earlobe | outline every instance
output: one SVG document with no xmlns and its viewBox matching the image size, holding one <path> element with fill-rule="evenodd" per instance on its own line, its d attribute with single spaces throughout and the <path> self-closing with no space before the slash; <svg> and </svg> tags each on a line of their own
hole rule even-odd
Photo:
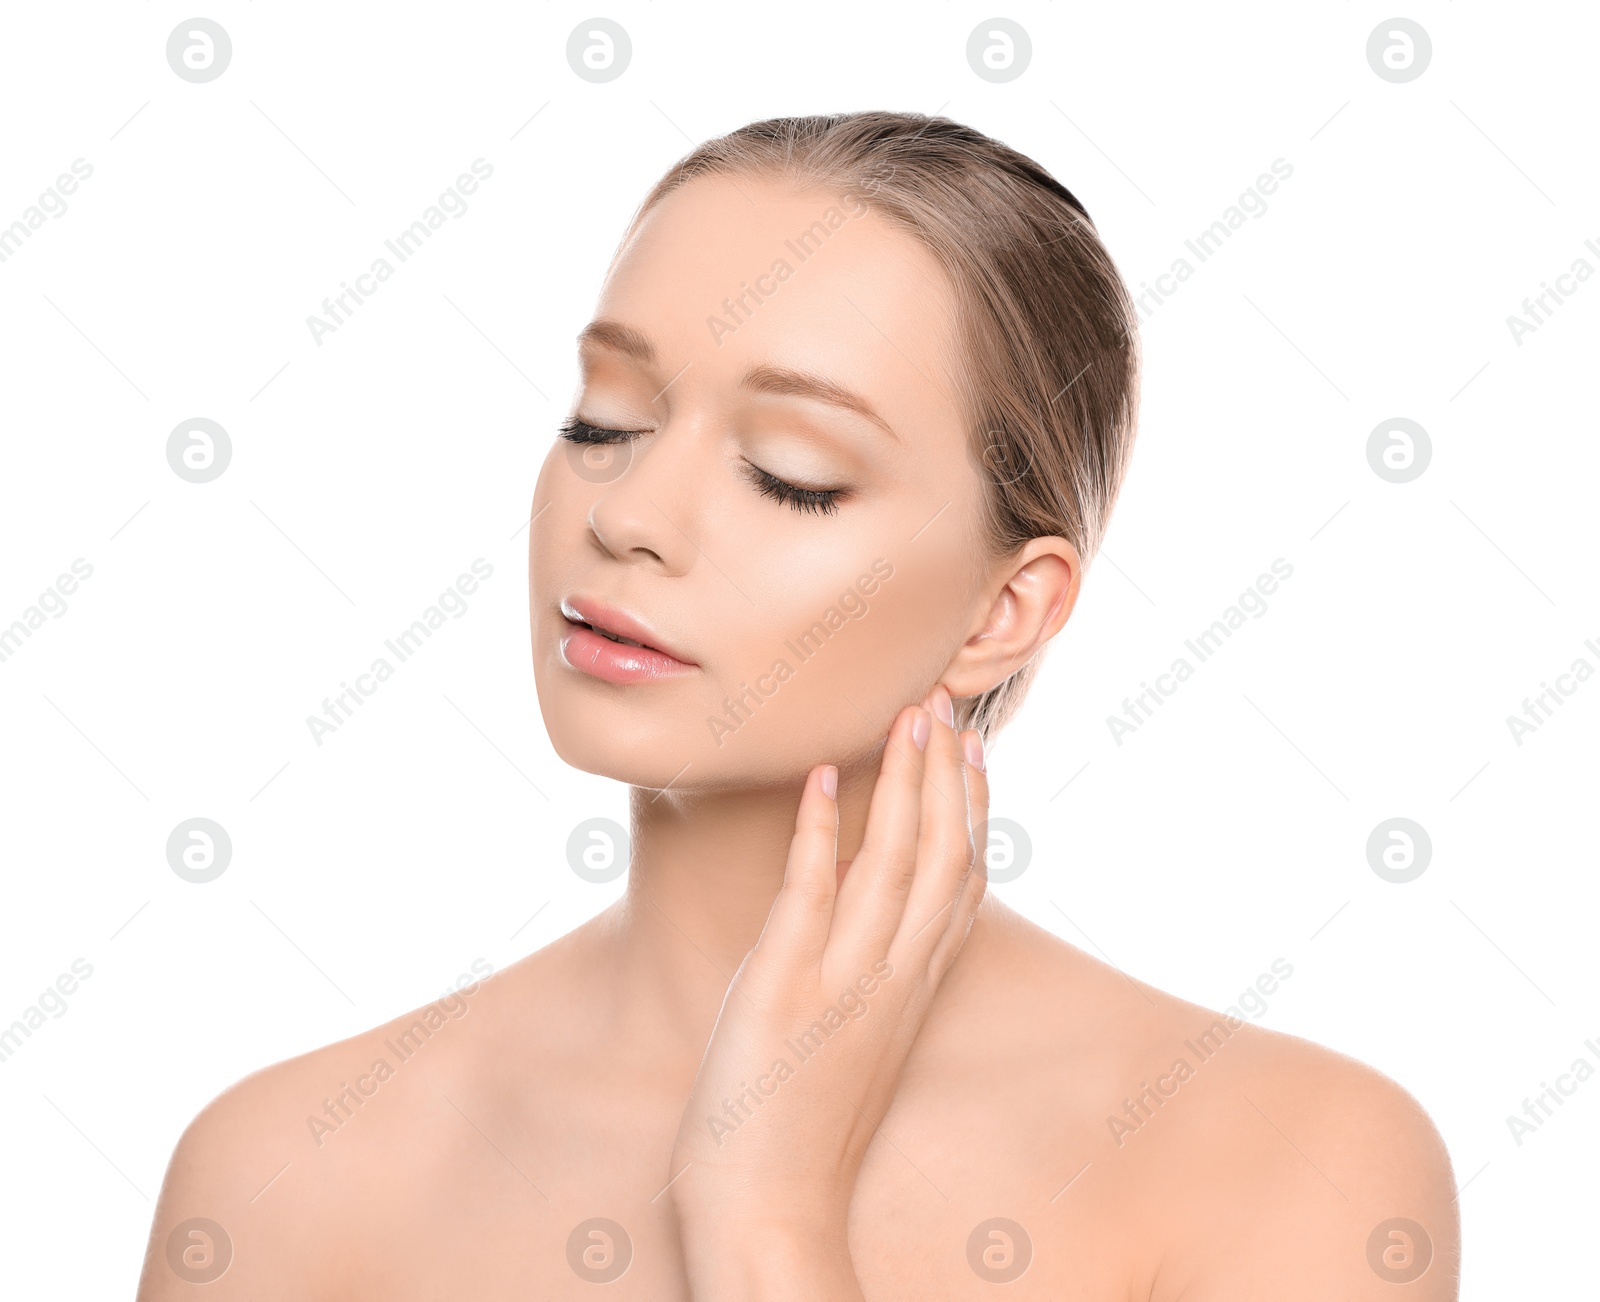
<svg viewBox="0 0 1600 1302">
<path fill-rule="evenodd" d="M 954 696 L 976 696 L 1004 682 L 1049 642 L 1069 618 L 1078 594 L 1082 567 L 1076 550 L 1062 538 L 1036 538 L 1006 561 L 999 585 L 978 629 L 967 639 L 940 679 Z"/>
</svg>

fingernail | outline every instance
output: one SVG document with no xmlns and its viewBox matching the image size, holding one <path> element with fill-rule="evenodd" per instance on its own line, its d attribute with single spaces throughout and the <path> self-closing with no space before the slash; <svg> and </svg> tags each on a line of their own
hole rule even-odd
<svg viewBox="0 0 1600 1302">
<path fill-rule="evenodd" d="M 823 768 L 820 781 L 823 792 L 830 799 L 836 798 L 838 773 L 836 766 L 828 765 Z"/>
<path fill-rule="evenodd" d="M 919 708 L 916 713 L 911 730 L 912 739 L 918 750 L 924 750 L 930 737 L 932 719 L 926 711 Z"/>
<path fill-rule="evenodd" d="M 934 712 L 947 726 L 954 727 L 954 713 L 952 699 L 947 689 L 941 684 L 935 686 L 931 695 L 932 708 Z"/>
<path fill-rule="evenodd" d="M 985 761 L 983 744 L 981 736 L 975 729 L 963 734 L 963 747 L 966 763 L 971 767 L 981 772 L 985 771 Z"/>
</svg>

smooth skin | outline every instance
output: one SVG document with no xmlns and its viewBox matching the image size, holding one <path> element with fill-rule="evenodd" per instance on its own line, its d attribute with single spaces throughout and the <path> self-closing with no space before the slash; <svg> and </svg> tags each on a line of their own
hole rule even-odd
<svg viewBox="0 0 1600 1302">
<path fill-rule="evenodd" d="M 139 1298 L 474 1299 L 580 1297 L 897 1302 L 988 1297 L 1216 1302 L 1456 1298 L 1459 1249 L 1453 1175 L 1439 1135 L 1412 1097 L 1373 1070 L 1310 1043 L 1243 1023 L 1203 1063 L 1189 1050 L 1220 1016 L 1149 987 L 1033 926 L 984 891 L 987 783 L 976 735 L 953 730 L 951 702 L 999 683 L 1058 633 L 1074 606 L 1084 565 L 1065 539 L 1043 537 L 1000 559 L 981 546 L 982 480 L 954 399 L 961 381 L 954 295 L 926 251 L 856 197 L 743 175 L 692 181 L 652 208 L 619 252 L 580 350 L 579 419 L 624 434 L 615 471 L 581 473 L 568 443 L 554 444 L 536 487 L 529 535 L 533 663 L 546 728 L 563 759 L 632 786 L 632 850 L 626 894 L 584 926 L 463 993 L 419 1049 L 318 1139 L 307 1119 L 384 1058 L 417 1014 L 254 1073 L 208 1104 L 179 1140 L 155 1217 Z M 577 595 L 629 612 L 695 665 L 677 678 L 622 685 L 579 672 L 561 657 L 562 601 Z M 225 1227 L 234 1259 L 213 1283 L 185 1283 L 167 1264 L 174 1227 L 199 1216 Z M 1430 1262 L 1414 1282 L 1392 1283 L 1368 1259 L 1375 1230 L 1398 1217 L 1425 1227 Z M 1193 1071 L 1130 1135 L 1108 1122 L 1181 1057 Z M 810 490 L 838 489 L 837 510 L 799 510 L 756 489 L 751 466 Z M 723 331 L 724 300 L 757 283 L 776 286 Z M 1377 1262 L 1392 1274 L 1407 1262 L 1407 1241 L 1379 1236 Z M 837 1027 L 807 1054 L 794 1047 L 832 1007 Z M 792 648 L 832 608 L 836 625 L 801 658 Z M 803 262 L 786 249 L 818 221 L 827 233 Z M 609 1283 L 592 1282 L 629 1252 L 628 1268 Z M 741 717 L 724 706 L 761 682 Z"/>
</svg>

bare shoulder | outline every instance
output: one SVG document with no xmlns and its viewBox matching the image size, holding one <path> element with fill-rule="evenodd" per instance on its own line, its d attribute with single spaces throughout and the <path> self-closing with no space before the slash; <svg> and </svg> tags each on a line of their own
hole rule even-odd
<svg viewBox="0 0 1600 1302">
<path fill-rule="evenodd" d="M 509 987 L 529 985 L 528 968 L 539 968 L 545 950 L 498 974 L 480 959 L 437 999 L 365 1032 L 255 1071 L 219 1094 L 196 1115 L 175 1145 L 153 1219 L 138 1295 L 141 1302 L 190 1297 L 195 1284 L 208 1283 L 211 1298 L 293 1295 L 309 1299 L 341 1296 L 344 1276 L 352 1269 L 372 1269 L 360 1247 L 379 1241 L 386 1225 L 410 1223 L 431 1209 L 409 1205 L 428 1199 L 464 1128 L 460 1112 L 465 1095 L 488 1074 L 496 1033 L 503 1033 Z"/>
<path fill-rule="evenodd" d="M 1181 1173 L 1170 1200 L 1181 1250 L 1172 1257 L 1171 1293 L 1192 1302 L 1277 1297 L 1291 1280 L 1316 1280 L 1319 1294 L 1355 1299 L 1389 1297 L 1395 1284 L 1409 1284 L 1411 1298 L 1442 1302 L 1458 1296 L 1459 1229 L 1452 1164 L 1436 1127 L 1416 1099 L 1389 1077 L 1347 1056 L 1296 1037 L 1242 1023 L 1224 1041 L 1215 1027 L 1228 1028 L 1228 1019 L 1214 1014 L 1203 1032 L 1218 1047 L 1196 1058 L 1194 1082 L 1201 1085 L 1201 1105 L 1173 1135 L 1174 1168 Z M 1215 1075 L 1201 1083 L 1198 1073 L 1209 1070 Z"/>
<path fill-rule="evenodd" d="M 1075 1123 L 1058 1133 L 1073 1150 L 1058 1165 L 1085 1169 L 1078 1191 L 1124 1211 L 1140 1228 L 1127 1245 L 1155 1302 L 1235 1302 L 1284 1297 L 1377 1298 L 1408 1282 L 1410 1298 L 1435 1302 L 1457 1297 L 1459 1232 L 1452 1167 L 1442 1138 L 1421 1105 L 1395 1081 L 1343 1053 L 1254 1024 L 1276 986 L 1293 977 L 1288 963 L 1266 964 L 1233 1005 L 1219 1013 L 1162 992 L 1012 916 L 1000 919 L 1014 969 L 1007 980 L 1035 987 L 1046 998 L 1027 1001 L 1036 1025 L 1040 1008 L 1072 1009 L 1050 1020 L 1046 1052 L 1034 1054 L 1050 1080 L 1033 1079 L 1034 1090 L 1065 1101 Z"/>
<path fill-rule="evenodd" d="M 294 1199 L 275 1196 L 287 1175 L 293 1190 L 302 1184 L 291 1175 L 295 1167 L 310 1168 L 305 1116 L 327 1081 L 368 1038 L 362 1035 L 259 1069 L 225 1089 L 195 1116 L 178 1140 L 168 1166 L 152 1224 L 138 1292 L 139 1302 L 156 1302 L 188 1296 L 195 1285 L 206 1284 L 215 1298 L 245 1297 L 280 1287 L 302 1291 L 318 1269 L 316 1243 L 302 1230 L 316 1221 L 306 1201 L 327 1185 L 314 1181 Z"/>
</svg>

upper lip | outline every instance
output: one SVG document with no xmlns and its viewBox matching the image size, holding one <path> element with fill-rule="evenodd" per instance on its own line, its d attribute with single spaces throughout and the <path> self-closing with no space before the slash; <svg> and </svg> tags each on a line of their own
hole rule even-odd
<svg viewBox="0 0 1600 1302">
<path fill-rule="evenodd" d="M 694 660 L 663 639 L 645 623 L 617 608 L 588 597 L 569 597 L 561 602 L 561 614 L 570 621 L 588 625 L 597 630 L 641 643 L 644 649 L 660 652 L 688 665 L 697 665 Z"/>
</svg>

